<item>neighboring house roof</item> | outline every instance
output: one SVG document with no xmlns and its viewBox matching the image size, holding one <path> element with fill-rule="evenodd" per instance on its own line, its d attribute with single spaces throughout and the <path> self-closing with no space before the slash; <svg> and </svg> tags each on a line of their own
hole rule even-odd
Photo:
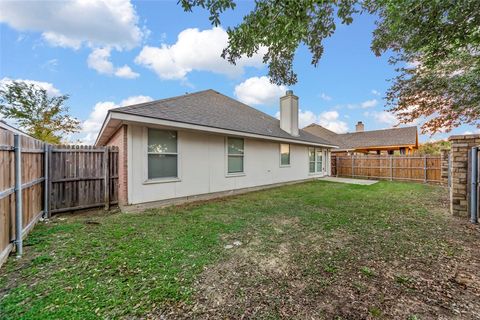
<svg viewBox="0 0 480 320">
<path fill-rule="evenodd" d="M 418 139 L 417 128 L 416 126 L 397 128 L 348 133 L 342 134 L 338 134 L 323 127 L 317 124 L 312 124 L 304 128 L 304 130 L 330 141 L 338 145 L 340 150 L 345 150 L 362 149 L 375 147 L 414 146 L 418 146 Z"/>
<path fill-rule="evenodd" d="M 110 110 L 108 114 L 125 114 L 144 117 L 148 118 L 165 120 L 173 122 L 234 131 L 240 134 L 243 133 L 253 134 L 265 137 L 270 137 L 278 139 L 283 139 L 335 147 L 337 147 L 327 140 L 300 129 L 299 136 L 293 136 L 281 129 L 279 120 L 258 110 L 236 100 L 212 90 L 206 90 L 198 92 L 175 97 L 118 108 Z M 96 144 L 101 144 L 106 142 L 104 138 L 104 128 L 108 122 L 108 116 L 97 139 Z"/>
<path fill-rule="evenodd" d="M 3 120 L 0 120 L 0 129 L 7 130 L 12 132 L 16 134 L 27 136 L 29 136 L 28 134 L 8 124 Z"/>
</svg>

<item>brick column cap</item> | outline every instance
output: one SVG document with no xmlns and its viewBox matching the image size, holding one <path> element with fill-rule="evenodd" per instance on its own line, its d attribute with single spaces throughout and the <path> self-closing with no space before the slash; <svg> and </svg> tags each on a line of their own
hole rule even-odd
<svg viewBox="0 0 480 320">
<path fill-rule="evenodd" d="M 449 141 L 453 140 L 457 140 L 470 139 L 480 138 L 480 134 L 472 134 L 470 135 L 453 135 L 448 138 Z"/>
</svg>

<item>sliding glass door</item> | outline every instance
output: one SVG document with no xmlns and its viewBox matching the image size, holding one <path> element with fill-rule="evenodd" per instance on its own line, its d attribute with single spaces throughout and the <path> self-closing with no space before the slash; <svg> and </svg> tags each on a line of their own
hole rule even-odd
<svg viewBox="0 0 480 320">
<path fill-rule="evenodd" d="M 326 160 L 327 162 L 328 151 L 324 149 L 311 147 L 310 149 L 309 147 L 309 173 L 314 174 L 318 174 L 325 175 L 326 173 L 326 169 L 327 165 Z"/>
</svg>

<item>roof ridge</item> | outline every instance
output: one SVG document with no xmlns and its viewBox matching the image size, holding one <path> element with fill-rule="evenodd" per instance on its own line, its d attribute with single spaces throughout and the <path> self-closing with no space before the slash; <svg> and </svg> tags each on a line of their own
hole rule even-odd
<svg viewBox="0 0 480 320">
<path fill-rule="evenodd" d="M 417 126 L 407 126 L 405 127 L 397 127 L 382 129 L 369 130 L 358 132 L 350 132 L 339 134 L 337 135 L 345 135 L 352 134 L 365 133 L 374 132 L 390 130 L 405 129 L 416 128 L 417 130 Z"/>
<path fill-rule="evenodd" d="M 185 94 L 172 97 L 154 100 L 146 102 L 134 104 L 123 106 L 116 108 L 111 109 L 112 111 L 117 110 L 121 110 L 121 109 L 134 107 L 147 106 L 156 103 L 169 101 L 178 99 L 184 97 L 195 95 L 208 92 L 208 91 L 212 91 L 218 93 L 218 92 L 212 89 L 205 89 L 207 90 L 196 91 L 198 92 L 187 93 Z"/>
</svg>

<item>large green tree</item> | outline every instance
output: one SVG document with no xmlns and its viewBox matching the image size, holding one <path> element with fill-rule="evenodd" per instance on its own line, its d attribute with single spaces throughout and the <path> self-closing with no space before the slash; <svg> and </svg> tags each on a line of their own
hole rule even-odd
<svg viewBox="0 0 480 320">
<path fill-rule="evenodd" d="M 0 114 L 9 119 L 15 120 L 21 129 L 25 130 L 32 136 L 40 140 L 50 143 L 57 144 L 61 142 L 64 135 L 78 132 L 80 128 L 80 122 L 68 114 L 68 108 L 64 105 L 70 96 L 64 95 L 49 96 L 46 90 L 33 84 L 19 81 L 13 81 L 13 82 L 5 84 L 0 88 Z"/>
<path fill-rule="evenodd" d="M 293 60 L 297 47 L 303 43 L 312 53 L 312 64 L 317 65 L 324 51 L 323 40 L 333 35 L 337 23 L 350 24 L 356 14 L 374 14 L 377 19 L 371 47 L 375 54 L 391 54 L 390 62 L 397 66 L 398 76 L 394 78 L 386 97 L 390 109 L 404 124 L 420 118 L 424 120 L 423 131 L 432 133 L 442 130 L 449 130 L 463 123 L 477 124 L 480 116 L 480 0 L 282 0 L 256 0 L 254 9 L 246 15 L 240 24 L 227 30 L 229 37 L 228 45 L 221 55 L 233 64 L 243 56 L 251 56 L 262 47 L 268 49 L 263 61 L 268 64 L 270 78 L 273 83 L 291 85 L 297 82 L 297 76 L 293 69 Z M 235 0 L 178 0 L 186 11 L 192 11 L 195 6 L 209 10 L 211 23 L 218 26 L 221 22 L 221 15 L 224 11 L 235 8 Z"/>
</svg>

